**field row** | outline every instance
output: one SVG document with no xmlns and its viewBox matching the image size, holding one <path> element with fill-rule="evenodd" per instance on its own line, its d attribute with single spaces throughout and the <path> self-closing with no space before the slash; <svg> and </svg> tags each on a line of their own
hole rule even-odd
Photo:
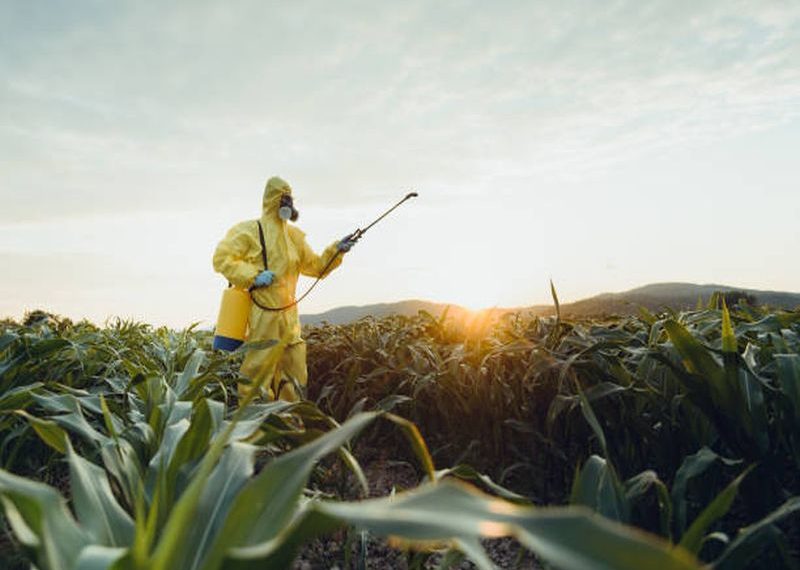
<svg viewBox="0 0 800 570">
<path fill-rule="evenodd" d="M 569 322 L 515 314 L 496 319 L 488 312 L 466 319 L 396 317 L 308 329 L 309 375 L 307 399 L 301 403 L 237 401 L 238 366 L 244 350 L 269 350 L 278 358 L 282 339 L 269 346 L 247 346 L 232 355 L 211 352 L 208 332 L 163 330 L 120 321 L 102 328 L 39 314 L 24 324 L 5 323 L 0 339 L 0 488 L 7 537 L 0 541 L 0 567 L 23 568 L 27 559 L 41 569 L 288 568 L 317 536 L 336 536 L 347 542 L 339 567 L 377 566 L 366 550 L 367 537 L 385 537 L 393 547 L 408 548 L 404 564 L 451 567 L 466 558 L 481 568 L 495 567 L 481 540 L 506 536 L 557 568 L 698 568 L 701 560 L 720 568 L 791 567 L 797 557 L 800 474 L 800 314 L 739 306 L 730 311 L 713 303 L 709 308 L 683 313 Z M 412 465 L 421 484 L 372 499 L 363 463 L 377 452 Z M 325 485 L 326 473 L 358 483 L 355 497 Z"/>
</svg>

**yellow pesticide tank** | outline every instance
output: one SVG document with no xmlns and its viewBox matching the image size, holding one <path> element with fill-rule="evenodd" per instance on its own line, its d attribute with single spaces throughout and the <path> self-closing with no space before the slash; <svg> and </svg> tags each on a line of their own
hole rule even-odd
<svg viewBox="0 0 800 570">
<path fill-rule="evenodd" d="M 243 343 L 246 338 L 252 300 L 248 291 L 234 287 L 229 287 L 223 292 L 213 343 L 214 350 L 234 351 Z"/>
</svg>

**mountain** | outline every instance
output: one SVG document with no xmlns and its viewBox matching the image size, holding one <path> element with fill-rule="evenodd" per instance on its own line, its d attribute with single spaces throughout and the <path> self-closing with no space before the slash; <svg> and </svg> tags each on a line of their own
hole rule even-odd
<svg viewBox="0 0 800 570">
<path fill-rule="evenodd" d="M 562 312 L 567 315 L 584 316 L 603 314 L 631 314 L 636 312 L 639 306 L 643 306 L 652 311 L 657 311 L 667 307 L 679 310 L 695 308 L 699 299 L 706 303 L 715 292 L 741 292 L 754 296 L 756 303 L 784 309 L 792 309 L 800 307 L 800 293 L 758 290 L 714 284 L 670 283 L 656 283 L 619 293 L 604 293 L 593 297 L 562 305 Z"/>
<path fill-rule="evenodd" d="M 746 289 L 724 285 L 681 283 L 655 283 L 619 293 L 604 293 L 585 299 L 561 305 L 562 314 L 575 317 L 615 314 L 635 314 L 641 305 L 652 311 L 659 311 L 666 307 L 677 309 L 691 309 L 697 305 L 699 299 L 706 303 L 714 292 L 742 292 L 754 296 L 757 303 L 785 309 L 794 309 L 800 307 L 800 293 Z M 459 306 L 420 300 L 409 300 L 391 303 L 340 307 L 318 314 L 299 316 L 303 324 L 319 324 L 323 322 L 334 324 L 346 324 L 370 315 L 377 318 L 394 314 L 414 316 L 422 309 L 438 317 L 449 306 L 451 315 L 470 314 L 469 310 Z M 549 315 L 554 313 L 553 305 L 538 305 L 526 307 L 495 309 L 500 312 L 525 311 L 541 315 Z"/>
<path fill-rule="evenodd" d="M 384 303 L 361 306 L 345 306 L 335 308 L 320 314 L 300 315 L 300 319 L 303 324 L 315 325 L 324 322 L 328 322 L 332 324 L 344 324 L 355 321 L 367 316 L 378 318 L 394 314 L 406 316 L 415 316 L 421 309 L 437 316 L 449 305 L 419 300 L 407 300 L 393 303 Z M 458 307 L 463 311 L 465 309 Z"/>
</svg>

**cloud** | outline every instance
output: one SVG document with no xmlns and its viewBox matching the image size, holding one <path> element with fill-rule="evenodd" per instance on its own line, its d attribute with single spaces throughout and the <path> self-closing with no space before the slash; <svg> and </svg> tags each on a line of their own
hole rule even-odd
<svg viewBox="0 0 800 570">
<path fill-rule="evenodd" d="M 0 149 L 22 145 L 9 174 L 16 189 L 41 198 L 48 174 L 64 182 L 76 201 L 97 203 L 99 212 L 112 208 L 115 200 L 127 208 L 159 201 L 172 208 L 201 192 L 210 198 L 225 178 L 239 185 L 264 177 L 269 169 L 292 172 L 323 204 L 363 197 L 366 188 L 405 186 L 411 180 L 428 186 L 470 188 L 479 195 L 498 177 L 571 177 L 671 145 L 705 144 L 716 139 L 790 120 L 800 106 L 799 31 L 800 13 L 796 4 L 735 2 L 702 4 L 617 2 L 588 9 L 578 1 L 546 6 L 512 2 L 489 7 L 471 2 L 364 7 L 357 3 L 343 3 L 333 15 L 320 4 L 238 2 L 224 6 L 208 3 L 179 3 L 168 7 L 127 3 L 113 10 L 54 8 L 54 13 L 28 13 L 8 22 L 18 30 L 30 30 L 19 19 L 50 23 L 57 33 L 13 33 L 8 41 L 24 58 L 12 66 L 1 98 L 15 112 L 0 128 Z M 53 198 L 52 213 L 69 209 L 69 200 Z M 31 163 L 46 163 L 51 172 L 32 173 Z"/>
</svg>

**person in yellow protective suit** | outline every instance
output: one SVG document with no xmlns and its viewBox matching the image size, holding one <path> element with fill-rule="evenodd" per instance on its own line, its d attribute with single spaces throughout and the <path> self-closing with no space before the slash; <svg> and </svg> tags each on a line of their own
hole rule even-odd
<svg viewBox="0 0 800 570">
<path fill-rule="evenodd" d="M 240 371 L 251 381 L 251 386 L 239 386 L 242 396 L 251 388 L 263 389 L 269 399 L 297 400 L 299 396 L 296 392 L 293 380 L 303 387 L 307 381 L 306 352 L 296 305 L 277 311 L 265 310 L 258 306 L 277 308 L 286 307 L 294 302 L 297 282 L 300 274 L 312 277 L 323 277 L 342 263 L 342 254 L 355 244 L 348 236 L 328 246 L 321 255 L 317 255 L 307 243 L 303 231 L 287 222 L 297 219 L 290 185 L 278 177 L 272 177 L 267 182 L 264 193 L 260 220 L 244 221 L 231 228 L 216 248 L 213 258 L 214 269 L 221 274 L 234 286 L 251 291 L 253 301 L 249 321 L 249 341 L 278 340 L 288 336 L 288 343 L 277 364 L 270 364 L 270 349 L 254 349 L 247 352 Z M 262 223 L 268 269 L 264 267 L 258 221 Z"/>
</svg>

